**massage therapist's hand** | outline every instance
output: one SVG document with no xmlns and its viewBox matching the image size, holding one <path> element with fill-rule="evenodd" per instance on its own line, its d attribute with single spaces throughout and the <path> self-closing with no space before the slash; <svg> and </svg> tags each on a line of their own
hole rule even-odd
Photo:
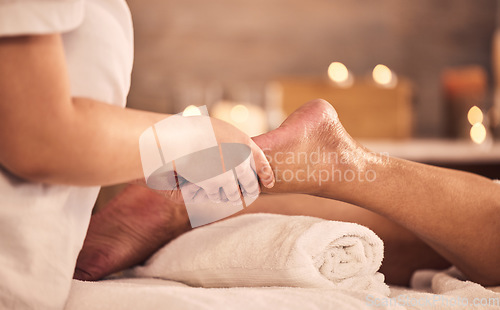
<svg viewBox="0 0 500 310">
<path fill-rule="evenodd" d="M 256 197 L 260 191 L 258 177 L 263 186 L 270 188 L 274 186 L 274 177 L 270 165 L 263 152 L 253 141 L 250 137 L 233 126 L 221 120 L 204 116 L 181 116 L 177 115 L 162 121 L 155 125 L 155 129 L 165 162 L 173 161 L 173 167 L 178 178 L 174 179 L 173 171 L 166 173 L 170 189 L 164 191 L 166 197 L 176 201 L 182 196 L 184 203 L 225 202 L 241 203 L 241 195 L 252 197 Z M 146 176 L 148 185 L 152 188 L 162 190 L 165 186 L 161 172 L 156 179 L 154 172 L 151 176 Z M 147 152 L 151 149 L 141 147 L 141 154 Z"/>
<path fill-rule="evenodd" d="M 264 153 L 258 145 L 247 135 L 232 125 L 216 118 L 211 118 L 212 124 L 217 141 L 219 145 L 226 143 L 238 143 L 247 145 L 250 149 L 252 155 L 239 165 L 235 167 L 236 172 L 240 186 L 245 191 L 251 196 L 256 196 L 259 192 L 259 184 L 256 182 L 255 173 L 264 187 L 269 188 L 273 188 L 275 180 L 273 172 L 269 163 Z M 211 199 L 214 192 L 216 197 L 219 193 L 215 193 L 218 184 L 212 185 L 210 181 L 200 184 Z M 239 200 L 239 196 L 234 198 L 234 191 L 232 197 L 229 188 L 227 191 L 225 187 L 219 186 L 223 188 L 226 195 L 229 200 Z M 227 182 L 232 183 L 229 177 Z"/>
</svg>

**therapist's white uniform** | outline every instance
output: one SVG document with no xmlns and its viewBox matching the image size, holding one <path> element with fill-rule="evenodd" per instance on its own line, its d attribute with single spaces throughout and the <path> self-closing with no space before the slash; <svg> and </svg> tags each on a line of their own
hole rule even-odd
<svg viewBox="0 0 500 310">
<path fill-rule="evenodd" d="M 0 166 L 0 309 L 63 309 L 66 302 L 77 257 L 83 243 L 91 213 L 99 188 L 59 186 L 29 183 L 14 176 Z M 0 36 L 58 33 L 62 33 L 73 96 L 86 97 L 124 107 L 129 88 L 133 57 L 133 33 L 130 13 L 124 0 L 0 0 Z M 93 119 L 88 119 L 90 126 Z"/>
</svg>

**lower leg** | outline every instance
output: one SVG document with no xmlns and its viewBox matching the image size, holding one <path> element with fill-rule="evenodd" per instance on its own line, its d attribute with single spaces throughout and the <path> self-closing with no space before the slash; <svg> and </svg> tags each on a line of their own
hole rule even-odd
<svg viewBox="0 0 500 310">
<path fill-rule="evenodd" d="M 265 150 L 275 174 L 276 186 L 262 191 L 281 193 L 285 192 L 306 193 L 348 202 L 374 212 L 391 220 L 412 232 L 456 266 L 470 279 L 484 285 L 500 285 L 500 269 L 497 264 L 500 259 L 500 236 L 498 232 L 500 191 L 498 185 L 486 178 L 456 170 L 445 169 L 403 160 L 371 152 L 351 138 L 341 124 L 333 107 L 324 100 L 314 100 L 304 105 L 294 113 L 277 129 L 254 139 L 258 146 Z"/>
</svg>

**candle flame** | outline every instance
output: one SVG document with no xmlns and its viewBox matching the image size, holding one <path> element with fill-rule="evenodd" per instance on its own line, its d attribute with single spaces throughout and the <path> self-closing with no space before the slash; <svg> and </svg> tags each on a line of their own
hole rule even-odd
<svg viewBox="0 0 500 310">
<path fill-rule="evenodd" d="M 468 113 L 467 117 L 470 124 L 473 125 L 477 124 L 478 123 L 482 123 L 483 119 L 483 114 L 481 110 L 477 106 L 473 106 L 468 112 Z"/>
<path fill-rule="evenodd" d="M 482 123 L 475 123 L 472 127 L 470 131 L 470 135 L 473 142 L 477 144 L 480 144 L 484 142 L 486 138 L 486 129 Z"/>
<path fill-rule="evenodd" d="M 349 77 L 349 72 L 346 66 L 343 64 L 339 62 L 333 62 L 329 65 L 328 70 L 328 75 L 331 80 L 337 83 L 344 83 L 348 81 Z"/>
<path fill-rule="evenodd" d="M 183 112 L 182 115 L 186 117 L 189 116 L 194 116 L 201 115 L 201 111 L 195 106 L 194 105 L 190 105 L 186 107 Z"/>
<path fill-rule="evenodd" d="M 374 68 L 372 72 L 372 76 L 375 82 L 379 85 L 385 87 L 391 88 L 396 86 L 397 78 L 395 74 L 386 66 L 382 64 L 377 64 Z"/>
</svg>

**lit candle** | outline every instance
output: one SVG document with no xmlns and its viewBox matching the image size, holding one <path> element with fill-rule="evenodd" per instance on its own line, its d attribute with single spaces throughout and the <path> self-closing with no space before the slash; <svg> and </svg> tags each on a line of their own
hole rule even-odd
<svg viewBox="0 0 500 310">
<path fill-rule="evenodd" d="M 259 106 L 251 104 L 247 104 L 225 101 L 221 101 L 214 105 L 211 111 L 212 116 L 227 122 L 231 124 L 250 136 L 255 136 L 266 132 L 268 128 L 267 124 L 265 111 Z"/>
<path fill-rule="evenodd" d="M 380 64 L 379 64 L 374 67 L 372 74 L 373 79 L 378 86 L 386 88 L 393 88 L 396 86 L 397 82 L 397 78 L 396 74 L 391 71 L 387 66 Z"/>
<path fill-rule="evenodd" d="M 485 126 L 481 123 L 477 123 L 473 125 L 470 130 L 470 136 L 473 142 L 477 144 L 481 144 L 485 141 L 487 133 Z"/>
<path fill-rule="evenodd" d="M 474 125 L 478 123 L 482 123 L 483 119 L 483 114 L 481 110 L 481 109 L 476 106 L 473 106 L 468 112 L 467 116 L 468 120 L 471 125 Z"/>
<path fill-rule="evenodd" d="M 354 82 L 354 78 L 345 65 L 339 62 L 333 62 L 329 65 L 328 70 L 328 75 L 331 81 L 333 81 L 337 86 L 342 87 L 351 87 Z"/>
<path fill-rule="evenodd" d="M 193 105 L 188 105 L 184 110 L 182 114 L 182 116 L 194 116 L 201 115 L 201 112 L 198 107 L 197 107 Z"/>
<path fill-rule="evenodd" d="M 446 111 L 449 116 L 448 121 L 449 132 L 453 137 L 462 138 L 471 138 L 471 129 L 469 125 L 473 125 L 477 123 L 482 123 L 484 118 L 481 109 L 485 101 L 487 90 L 487 73 L 481 66 L 466 66 L 464 67 L 453 67 L 444 70 L 441 76 L 443 90 L 445 97 Z M 473 129 L 475 131 L 480 129 Z"/>
</svg>

